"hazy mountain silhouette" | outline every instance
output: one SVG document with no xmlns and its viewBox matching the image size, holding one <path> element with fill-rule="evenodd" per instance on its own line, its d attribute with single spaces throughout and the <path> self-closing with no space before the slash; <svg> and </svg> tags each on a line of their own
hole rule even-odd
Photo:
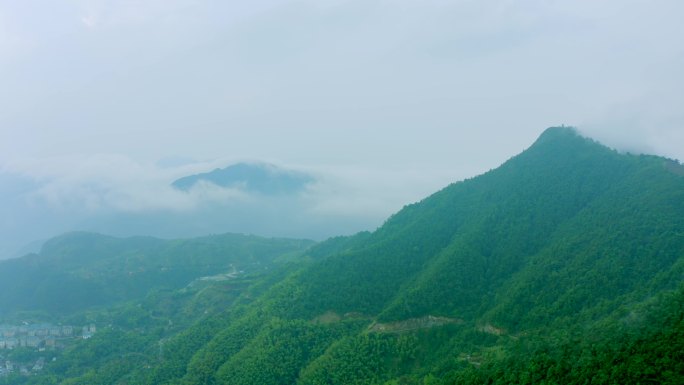
<svg viewBox="0 0 684 385">
<path fill-rule="evenodd" d="M 210 172 L 192 175 L 181 178 L 171 184 L 176 188 L 185 191 L 189 190 L 199 182 L 207 182 L 222 187 L 243 189 L 248 192 L 269 195 L 291 194 L 301 191 L 310 183 L 314 181 L 313 177 L 301 172 L 281 169 L 273 165 L 262 163 L 239 163 L 220 169 L 218 168 Z"/>
</svg>

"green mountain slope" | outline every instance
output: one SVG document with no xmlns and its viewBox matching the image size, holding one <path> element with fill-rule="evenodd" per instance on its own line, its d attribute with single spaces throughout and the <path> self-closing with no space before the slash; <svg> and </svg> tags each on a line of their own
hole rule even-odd
<svg viewBox="0 0 684 385">
<path fill-rule="evenodd" d="M 289 306 L 289 317 L 313 317 L 328 310 L 339 313 L 358 312 L 389 321 L 433 315 L 477 319 L 485 315 L 507 328 L 513 328 L 529 319 L 536 306 L 543 306 L 543 313 L 553 318 L 569 315 L 604 300 L 611 300 L 635 290 L 673 289 L 682 277 L 681 257 L 684 253 L 684 178 L 671 172 L 671 162 L 662 158 L 622 155 L 576 134 L 571 128 L 548 129 L 532 147 L 499 168 L 479 177 L 454 184 L 419 203 L 409 206 L 394 216 L 362 245 L 343 254 L 333 255 L 308 269 L 298 284 L 306 288 Z"/>
<path fill-rule="evenodd" d="M 150 290 L 179 289 L 200 277 L 240 270 L 252 271 L 261 270 L 285 254 L 302 251 L 314 243 L 306 240 L 272 239 L 234 234 L 228 234 L 183 240 L 164 240 L 146 237 L 118 238 L 89 233 L 69 233 L 46 242 L 40 253 L 0 262 L 0 318 L 21 311 L 39 311 L 54 315 L 67 314 L 94 306 L 104 307 L 115 303 L 144 297 Z"/>
<path fill-rule="evenodd" d="M 181 331 L 165 329 L 149 335 L 140 350 L 153 349 L 161 342 L 178 347 L 179 355 L 153 356 L 138 365 L 125 362 L 114 353 L 94 364 L 91 373 L 79 368 L 78 352 L 88 346 L 105 346 L 107 339 L 66 352 L 63 360 L 74 364 L 50 367 L 42 380 L 72 378 L 65 383 L 190 384 L 362 384 L 581 383 L 682 383 L 684 267 L 684 171 L 678 163 L 661 157 L 621 154 L 577 134 L 572 128 L 550 128 L 527 150 L 489 173 L 451 185 L 422 201 L 405 207 L 375 232 L 330 240 L 308 249 L 309 262 L 288 267 L 255 283 L 224 311 L 203 317 Z M 137 334 L 128 329 L 132 342 Z"/>
</svg>

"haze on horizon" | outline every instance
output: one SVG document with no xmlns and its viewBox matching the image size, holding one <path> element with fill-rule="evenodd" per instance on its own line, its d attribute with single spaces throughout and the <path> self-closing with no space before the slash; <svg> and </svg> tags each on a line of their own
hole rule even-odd
<svg viewBox="0 0 684 385">
<path fill-rule="evenodd" d="M 681 22 L 684 4 L 676 0 L 581 1 L 436 0 L 410 1 L 311 0 L 199 1 L 178 0 L 133 2 L 83 0 L 60 2 L 30 1 L 0 3 L 0 184 L 0 197 L 4 198 L 2 230 L 20 232 L 30 227 L 44 236 L 92 221 L 93 213 L 112 216 L 121 213 L 192 209 L 212 191 L 187 197 L 171 190 L 168 184 L 176 178 L 245 160 L 267 162 L 317 175 L 317 182 L 298 209 L 308 210 L 320 221 L 330 221 L 329 234 L 375 228 L 392 212 L 448 184 L 495 167 L 530 145 L 546 127 L 563 124 L 577 126 L 583 133 L 620 150 L 653 153 L 684 161 L 684 27 Z M 70 221 L 51 224 L 41 223 L 47 211 Z M 219 194 L 214 200 L 237 199 Z"/>
</svg>

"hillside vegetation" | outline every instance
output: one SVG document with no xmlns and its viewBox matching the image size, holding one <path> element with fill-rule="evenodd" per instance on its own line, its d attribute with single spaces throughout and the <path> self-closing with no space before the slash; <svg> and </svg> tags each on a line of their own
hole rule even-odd
<svg viewBox="0 0 684 385">
<path fill-rule="evenodd" d="M 272 239 L 236 234 L 225 234 L 185 240 L 163 240 L 149 237 L 117 238 L 91 233 L 69 233 L 46 242 L 40 253 L 0 262 L 0 319 L 11 317 L 22 311 L 50 315 L 64 315 L 94 307 L 101 307 L 145 297 L 150 291 L 180 289 L 196 278 L 239 270 L 247 272 L 256 272 L 268 267 L 271 263 L 285 255 L 300 252 L 312 245 L 312 240 Z"/>
</svg>

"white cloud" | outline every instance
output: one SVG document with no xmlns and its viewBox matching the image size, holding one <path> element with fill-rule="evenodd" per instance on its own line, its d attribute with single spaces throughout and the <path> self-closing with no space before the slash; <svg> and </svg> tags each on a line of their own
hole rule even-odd
<svg viewBox="0 0 684 385">
<path fill-rule="evenodd" d="M 355 157 L 368 162 L 413 163 L 402 149 L 424 136 L 426 150 L 419 150 L 421 159 L 450 152 L 445 143 L 455 146 L 449 158 L 432 161 L 463 162 L 459 155 L 493 133 L 504 139 L 484 151 L 483 158 L 515 153 L 547 126 L 555 124 L 594 125 L 621 113 L 617 105 L 659 99 L 668 84 L 681 85 L 680 65 L 682 52 L 681 27 L 677 19 L 683 7 L 680 2 L 659 0 L 656 7 L 644 1 L 369 1 L 317 1 L 195 2 L 176 0 L 143 2 L 80 1 L 72 13 L 107 31 L 96 34 L 70 34 L 56 41 L 57 46 L 5 79 L 20 96 L 8 96 L 1 130 L 13 130 L 2 134 L 1 154 L 59 155 L 65 152 L 121 152 L 146 162 L 173 153 L 194 157 L 276 157 L 289 162 L 318 161 L 322 158 L 345 160 L 345 154 L 330 142 L 355 145 Z M 668 92 L 665 114 L 673 115 L 682 98 L 676 92 Z M 376 149 L 391 136 L 394 142 L 381 158 L 375 156 Z M 146 143 L 153 138 L 158 143 L 152 149 Z M 642 127 L 658 123 L 644 120 Z"/>
<path fill-rule="evenodd" d="M 75 155 L 42 159 L 25 159 L 13 162 L 4 167 L 4 172 L 23 175 L 37 181 L 39 188 L 31 192 L 29 198 L 35 206 L 43 204 L 56 210 L 93 213 L 118 211 L 127 212 L 158 210 L 183 211 L 196 209 L 200 204 L 246 200 L 245 194 L 237 190 L 223 189 L 210 185 L 201 184 L 188 193 L 173 189 L 169 183 L 192 170 L 211 166 L 211 164 L 194 164 L 179 168 L 170 169 L 139 163 L 123 155 L 99 154 L 91 156 L 79 156 Z"/>
<path fill-rule="evenodd" d="M 71 2 L 33 1 L 0 4 L 0 165 L 39 179 L 42 187 L 31 198 L 65 210 L 145 212 L 152 210 L 194 211 L 202 200 L 219 202 L 249 199 L 233 192 L 202 185 L 188 195 L 168 188 L 174 178 L 251 158 L 315 172 L 321 178 L 297 205 L 308 214 L 338 218 L 379 218 L 454 181 L 486 171 L 529 146 L 545 127 L 560 124 L 575 125 L 590 135 L 620 149 L 651 152 L 684 160 L 684 75 L 683 2 L 676 0 L 550 0 L 369 1 L 355 0 L 307 1 L 273 0 L 234 2 L 175 0 L 134 1 L 84 0 Z M 172 155 L 201 161 L 154 162 Z"/>
<path fill-rule="evenodd" d="M 96 27 L 98 23 L 97 16 L 93 14 L 89 14 L 87 15 L 82 17 L 81 20 L 84 25 L 89 28 L 94 28 Z"/>
</svg>

